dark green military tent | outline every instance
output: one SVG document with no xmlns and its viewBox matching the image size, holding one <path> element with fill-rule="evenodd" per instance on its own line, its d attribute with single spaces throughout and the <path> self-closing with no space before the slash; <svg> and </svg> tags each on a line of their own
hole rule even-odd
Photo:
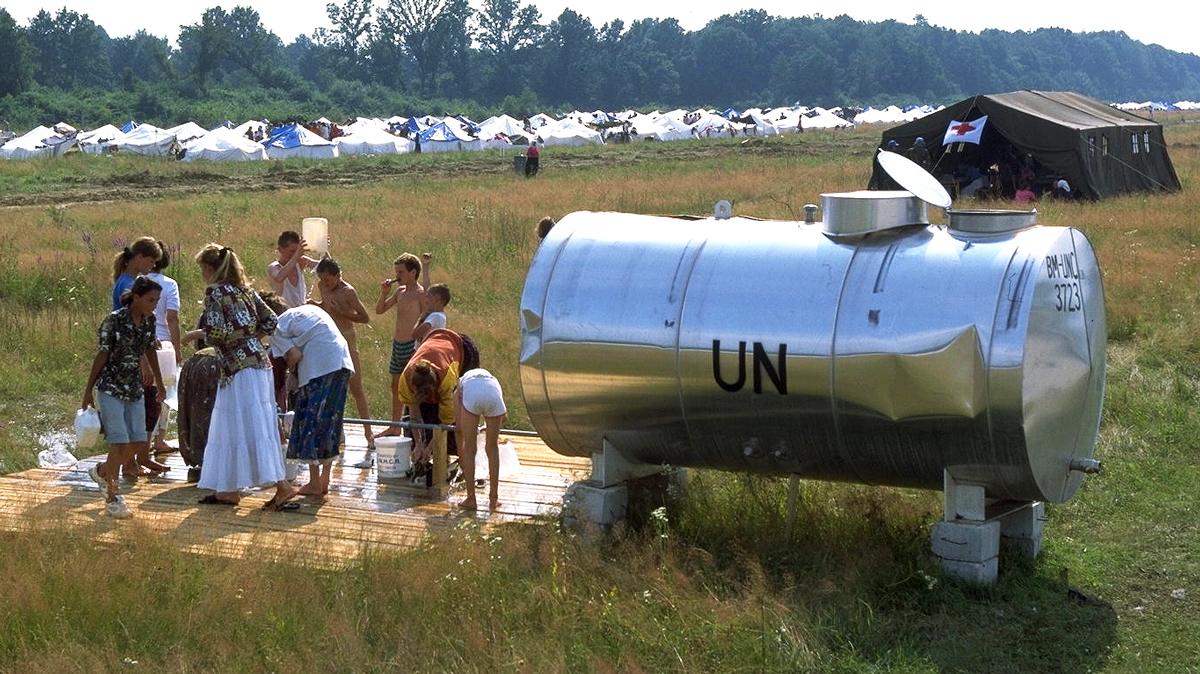
<svg viewBox="0 0 1200 674">
<path fill-rule="evenodd" d="M 1078 195 L 1095 199 L 1140 191 L 1176 191 L 1182 188 L 1166 150 L 1161 124 L 1109 106 L 1082 95 L 1069 92 L 1046 92 L 1028 90 L 971 97 L 914 121 L 886 130 L 879 147 L 883 148 L 894 139 L 902 150 L 910 148 L 918 137 L 924 138 L 930 154 L 931 172 L 940 177 L 958 172 L 967 162 L 981 168 L 1030 154 L 1039 166 L 1039 187 L 1047 187 L 1058 178 L 1065 178 Z M 943 144 L 952 121 L 973 121 L 987 115 L 979 145 L 964 143 Z M 894 185 L 876 161 L 869 188 L 873 189 L 894 189 Z M 1012 184 L 1004 185 L 1010 196 Z"/>
</svg>

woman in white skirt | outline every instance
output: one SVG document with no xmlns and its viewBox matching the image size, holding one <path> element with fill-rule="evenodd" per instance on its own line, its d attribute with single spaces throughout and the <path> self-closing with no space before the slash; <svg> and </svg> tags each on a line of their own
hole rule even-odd
<svg viewBox="0 0 1200 674">
<path fill-rule="evenodd" d="M 456 395 L 456 435 L 458 443 L 459 463 L 462 469 L 467 492 L 466 498 L 460 503 L 460 507 L 471 510 L 477 509 L 475 489 L 475 461 L 478 427 L 481 417 L 485 425 L 485 448 L 489 470 L 489 510 L 495 511 L 499 505 L 498 496 L 499 462 L 498 434 L 507 412 L 500 384 L 489 371 L 477 367 L 459 377 Z"/>
<path fill-rule="evenodd" d="M 272 369 L 268 349 L 262 339 L 275 331 L 277 316 L 251 288 L 242 265 L 233 250 L 216 244 L 208 244 L 195 257 L 207 286 L 199 330 L 208 344 L 216 349 L 220 358 L 220 383 L 216 395 L 198 487 L 217 492 L 201 499 L 200 503 L 234 505 L 240 501 L 240 490 L 256 486 L 275 485 L 273 498 L 264 505 L 265 509 L 282 509 L 298 492 L 286 479 L 277 421 Z"/>
</svg>

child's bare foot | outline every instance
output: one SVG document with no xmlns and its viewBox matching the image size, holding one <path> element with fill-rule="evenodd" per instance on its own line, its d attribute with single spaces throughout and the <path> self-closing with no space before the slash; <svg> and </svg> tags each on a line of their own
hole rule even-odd
<svg viewBox="0 0 1200 674">
<path fill-rule="evenodd" d="M 176 448 L 172 447 L 166 443 L 165 439 L 159 438 L 154 443 L 152 449 L 155 454 L 161 454 L 170 453 L 176 451 Z"/>
<path fill-rule="evenodd" d="M 471 497 L 463 500 L 459 503 L 459 507 L 464 510 L 469 510 L 474 511 L 478 509 L 477 503 L 475 498 Z"/>
<path fill-rule="evenodd" d="M 497 499 L 493 497 L 489 501 L 489 510 L 493 512 L 497 510 L 501 504 Z"/>
</svg>

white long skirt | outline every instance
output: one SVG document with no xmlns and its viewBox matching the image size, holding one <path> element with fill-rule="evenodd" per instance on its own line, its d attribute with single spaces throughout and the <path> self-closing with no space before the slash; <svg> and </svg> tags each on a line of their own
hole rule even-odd
<svg viewBox="0 0 1200 674">
<path fill-rule="evenodd" d="M 223 492 L 232 492 L 251 487 L 273 484 L 285 478 L 285 470 L 276 416 L 276 403 L 273 390 L 272 369 L 242 369 L 217 390 L 198 487 Z"/>
</svg>

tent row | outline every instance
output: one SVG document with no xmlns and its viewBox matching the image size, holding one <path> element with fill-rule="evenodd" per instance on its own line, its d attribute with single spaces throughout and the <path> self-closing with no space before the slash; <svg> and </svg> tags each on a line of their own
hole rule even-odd
<svg viewBox="0 0 1200 674">
<path fill-rule="evenodd" d="M 0 144 L 0 159 L 21 159 L 58 156 L 71 152 L 177 157 L 183 160 L 244 161 L 293 158 L 325 159 L 343 156 L 472 151 L 511 148 L 536 142 L 549 146 L 577 146 L 648 141 L 668 141 L 745 136 L 769 136 L 806 131 L 851 128 L 857 124 L 900 123 L 914 120 L 938 110 L 928 106 L 851 109 L 797 106 L 716 111 L 707 109 L 641 112 L 573 111 L 559 119 L 542 112 L 523 120 L 502 114 L 477 123 L 463 116 L 433 117 L 356 118 L 340 126 L 323 117 L 310 123 L 292 123 L 274 126 L 265 120 L 249 120 L 239 125 L 228 121 L 210 131 L 192 122 L 165 129 L 130 120 L 120 126 L 108 125 L 82 132 L 63 122 L 52 127 L 40 126 Z"/>
<path fill-rule="evenodd" d="M 1114 105 L 1120 110 L 1134 112 L 1140 111 L 1149 112 L 1172 111 L 1191 111 L 1200 110 L 1200 102 L 1183 100 L 1172 103 L 1161 101 L 1127 102 Z"/>
</svg>

